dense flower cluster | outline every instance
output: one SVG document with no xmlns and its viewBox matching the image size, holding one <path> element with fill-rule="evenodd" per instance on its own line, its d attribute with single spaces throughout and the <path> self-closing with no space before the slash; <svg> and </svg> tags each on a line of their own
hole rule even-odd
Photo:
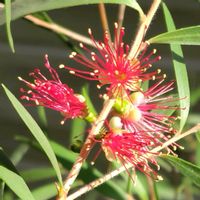
<svg viewBox="0 0 200 200">
<path fill-rule="evenodd" d="M 60 122 L 63 123 L 67 118 L 84 117 L 87 113 L 87 111 L 84 97 L 83 96 L 78 94 L 74 94 L 74 93 L 73 89 L 66 85 L 61 82 L 59 77 L 56 71 L 51 67 L 49 61 L 48 62 L 48 57 L 46 54 L 45 59 L 45 66 L 48 70 L 51 76 L 51 79 L 49 80 L 41 73 L 39 69 L 35 69 L 34 72 L 30 73 L 30 74 L 34 79 L 34 83 L 29 82 L 19 77 L 19 80 L 23 81 L 29 88 L 29 90 L 24 90 L 26 89 L 21 88 L 21 92 L 26 94 L 22 96 L 21 95 L 21 99 L 25 99 L 26 100 L 35 102 L 36 105 L 40 105 L 60 112 L 64 117 L 64 120 Z"/>
<path fill-rule="evenodd" d="M 152 64 L 159 60 L 161 56 L 155 56 L 156 50 L 147 53 L 148 43 L 142 43 L 138 50 L 137 55 L 133 58 L 129 59 L 129 46 L 123 43 L 124 30 L 123 26 L 118 32 L 118 27 L 115 23 L 114 42 L 111 41 L 107 32 L 105 33 L 103 42 L 97 42 L 94 38 L 89 28 L 89 34 L 97 50 L 97 53 L 89 50 L 82 43 L 80 46 L 85 52 L 90 54 L 90 58 L 73 52 L 68 56 L 86 68 L 84 69 L 78 69 L 67 66 L 60 65 L 60 68 L 70 69 L 70 73 L 82 78 L 89 80 L 95 80 L 99 82 L 98 89 L 105 85 L 108 92 L 105 94 L 110 98 L 116 98 L 116 103 L 107 121 L 109 122 L 108 131 L 101 131 L 99 136 L 102 148 L 108 160 L 119 159 L 125 165 L 129 163 L 148 174 L 155 174 L 148 162 L 148 161 L 159 168 L 157 163 L 154 158 L 155 154 L 151 150 L 156 147 L 161 145 L 166 141 L 176 132 L 172 126 L 176 118 L 172 116 L 168 115 L 166 111 L 173 111 L 177 109 L 176 100 L 173 96 L 166 96 L 173 88 L 173 81 L 163 84 L 166 75 L 161 73 L 160 69 L 151 71 Z M 145 91 L 141 87 L 144 82 L 149 80 L 158 81 Z M 176 148 L 176 143 L 171 147 Z M 172 152 L 169 147 L 167 152 Z"/>
<path fill-rule="evenodd" d="M 97 42 L 94 38 L 90 29 L 89 32 L 91 39 L 96 47 L 97 53 L 89 50 L 81 43 L 80 46 L 85 52 L 90 54 L 90 58 L 72 51 L 69 57 L 86 67 L 85 69 L 79 69 L 61 65 L 60 68 L 65 68 L 77 76 L 89 80 L 94 80 L 98 81 L 98 89 L 105 85 L 107 90 L 106 94 L 107 98 L 115 98 L 115 104 L 106 121 L 105 126 L 94 139 L 99 142 L 106 156 L 109 161 L 118 160 L 125 166 L 131 164 L 147 174 L 161 179 L 152 167 L 153 164 L 159 170 L 159 166 L 156 161 L 155 156 L 159 154 L 152 151 L 156 147 L 160 146 L 170 138 L 175 132 L 173 125 L 176 118 L 169 115 L 166 111 L 173 111 L 177 110 L 176 99 L 172 96 L 165 95 L 173 89 L 173 81 L 165 84 L 163 84 L 166 75 L 161 75 L 161 70 L 151 70 L 152 64 L 161 59 L 160 56 L 155 56 L 156 49 L 147 54 L 147 43 L 142 43 L 135 57 L 130 59 L 129 56 L 129 46 L 123 43 L 124 27 L 118 31 L 118 27 L 115 23 L 114 42 L 111 41 L 107 32 L 105 33 L 103 42 Z M 52 77 L 51 81 L 45 78 L 37 68 L 34 73 L 29 74 L 35 79 L 33 84 L 20 78 L 31 90 L 26 91 L 22 88 L 21 91 L 27 93 L 20 98 L 33 101 L 37 104 L 59 111 L 64 115 L 64 119 L 78 117 L 86 117 L 87 113 L 84 98 L 80 95 L 74 94 L 73 90 L 61 82 L 56 71 L 50 65 L 47 56 L 45 58 L 45 65 Z M 142 84 L 150 80 L 157 81 L 144 92 Z M 170 146 L 176 148 L 176 143 Z M 168 146 L 168 152 L 172 152 Z"/>
<path fill-rule="evenodd" d="M 83 55 L 72 52 L 69 57 L 87 68 L 84 70 L 69 67 L 69 66 L 60 65 L 60 68 L 64 68 L 68 69 L 71 73 L 88 80 L 96 80 L 100 83 L 96 87 L 100 88 L 106 84 L 109 96 L 122 96 L 130 91 L 134 91 L 139 89 L 141 81 L 147 81 L 145 80 L 155 79 L 156 75 L 161 72 L 158 70 L 147 73 L 145 72 L 151 67 L 153 63 L 160 59 L 160 56 L 152 57 L 156 52 L 155 48 L 151 53 L 146 53 L 147 48 L 145 47 L 144 51 L 136 58 L 132 59 L 128 59 L 129 50 L 129 46 L 123 43 L 123 37 L 125 33 L 123 26 L 118 34 L 118 26 L 115 22 L 115 36 L 113 44 L 109 37 L 109 33 L 105 32 L 104 37 L 104 42 L 96 42 L 93 36 L 91 29 L 88 30 L 89 34 L 97 49 L 98 53 L 88 50 L 81 42 L 80 47 L 82 48 L 88 53 L 90 54 L 90 59 Z"/>
</svg>

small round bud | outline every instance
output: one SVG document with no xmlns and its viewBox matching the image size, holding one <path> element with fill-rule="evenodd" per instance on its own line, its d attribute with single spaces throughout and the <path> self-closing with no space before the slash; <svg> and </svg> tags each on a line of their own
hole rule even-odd
<svg viewBox="0 0 200 200">
<path fill-rule="evenodd" d="M 122 129 L 123 123 L 122 125 L 121 118 L 117 116 L 115 116 L 111 118 L 109 122 L 109 125 L 112 130 L 121 129 Z"/>
<path fill-rule="evenodd" d="M 140 110 L 136 107 L 133 107 L 128 114 L 127 118 L 131 121 L 136 121 L 137 122 L 142 118 L 142 114 Z"/>
<path fill-rule="evenodd" d="M 141 92 L 135 92 L 130 95 L 132 103 L 136 105 L 140 105 L 144 100 L 144 94 Z"/>
</svg>

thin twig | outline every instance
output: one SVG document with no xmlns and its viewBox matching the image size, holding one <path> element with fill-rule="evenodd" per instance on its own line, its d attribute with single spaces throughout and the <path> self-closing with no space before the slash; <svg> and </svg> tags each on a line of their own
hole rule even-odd
<svg viewBox="0 0 200 200">
<path fill-rule="evenodd" d="M 65 181 L 64 182 L 63 188 L 59 191 L 59 195 L 58 200 L 65 200 L 67 197 L 67 195 L 72 185 L 79 173 L 83 163 L 87 157 L 94 144 L 95 143 L 93 139 L 94 135 L 97 135 L 99 132 L 104 123 L 104 122 L 111 110 L 115 101 L 114 99 L 108 99 L 105 103 L 103 108 L 98 118 L 95 123 L 94 123 L 84 144 L 79 155 L 74 164 Z"/>
<path fill-rule="evenodd" d="M 93 181 L 85 186 L 79 189 L 79 190 L 68 196 L 67 200 L 72 200 L 88 192 L 96 187 L 97 187 L 107 181 L 123 172 L 128 169 L 134 166 L 132 164 L 128 164 L 125 166 L 123 166 L 109 173 L 98 179 Z M 172 138 L 166 142 L 161 146 L 154 148 L 151 152 L 153 153 L 158 152 L 163 149 L 170 145 L 187 136 L 200 130 L 200 123 L 198 124 L 187 131 L 186 132 L 179 135 L 176 135 Z M 151 154 L 147 155 L 150 156 L 150 155 Z"/>
<path fill-rule="evenodd" d="M 129 54 L 128 57 L 130 59 L 136 57 L 139 52 L 139 49 L 146 33 L 153 18 L 161 2 L 161 0 L 154 0 L 148 13 L 147 14 L 145 18 L 144 15 L 142 20 L 141 18 L 141 22 L 138 30 L 134 41 Z"/>
<path fill-rule="evenodd" d="M 148 187 L 149 191 L 149 199 L 152 200 L 156 200 L 157 198 L 156 197 L 154 185 L 154 181 L 150 176 L 146 176 L 147 180 Z"/>
<path fill-rule="evenodd" d="M 24 17 L 24 18 L 30 21 L 39 26 L 46 28 L 55 32 L 57 32 L 65 35 L 71 38 L 72 39 L 76 40 L 91 46 L 95 47 L 94 42 L 89 38 L 85 36 L 75 32 L 71 30 L 61 26 L 55 23 L 50 23 L 40 19 L 32 15 L 28 15 Z"/>
<path fill-rule="evenodd" d="M 104 32 L 107 32 L 109 36 L 110 39 L 111 37 L 109 27 L 107 17 L 106 11 L 104 3 L 100 3 L 98 4 L 99 12 L 101 20 L 102 27 Z"/>
<path fill-rule="evenodd" d="M 118 21 L 117 19 L 118 25 L 118 34 L 119 36 L 119 31 L 123 24 L 124 18 L 125 13 L 126 5 L 119 5 L 118 16 Z"/>
</svg>

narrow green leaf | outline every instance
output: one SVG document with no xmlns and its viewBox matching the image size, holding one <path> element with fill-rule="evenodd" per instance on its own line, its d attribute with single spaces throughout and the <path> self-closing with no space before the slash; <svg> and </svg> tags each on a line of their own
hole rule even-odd
<svg viewBox="0 0 200 200">
<path fill-rule="evenodd" d="M 175 30 L 171 29 L 172 30 L 168 29 L 169 32 L 163 33 L 156 36 L 148 40 L 151 43 L 156 43 L 173 44 L 190 45 L 200 45 L 200 25 L 198 25 L 196 26 L 188 27 Z M 165 12 L 167 12 L 166 7 L 163 6 L 165 10 Z M 167 20 L 169 20 L 169 18 L 166 16 L 164 16 L 168 18 Z M 164 2 L 163 5 L 165 5 Z"/>
<path fill-rule="evenodd" d="M 4 198 L 4 192 L 5 184 L 1 179 L 0 182 L 0 200 L 3 200 Z"/>
<path fill-rule="evenodd" d="M 29 148 L 30 147 L 26 144 L 22 144 L 18 146 L 14 151 L 11 156 L 11 159 L 15 166 L 16 165 L 21 161 L 21 160 L 27 152 Z"/>
<path fill-rule="evenodd" d="M 200 167 L 197 166 L 189 162 L 179 158 L 169 155 L 165 155 L 161 157 L 167 160 L 178 170 L 185 176 L 195 184 L 200 187 Z"/>
<path fill-rule="evenodd" d="M 13 40 L 11 30 L 11 23 L 10 25 L 11 19 L 11 0 L 5 0 L 5 11 L 6 23 L 6 27 L 7 35 L 10 47 L 13 53 L 15 52 Z"/>
<path fill-rule="evenodd" d="M 5 153 L 1 147 L 0 149 L 0 165 L 5 167 L 10 170 L 18 174 L 19 174 L 17 170 L 13 164 L 10 160 L 9 158 Z"/>
<path fill-rule="evenodd" d="M 197 132 L 196 135 L 196 137 L 199 143 L 200 143 L 200 132 Z"/>
<path fill-rule="evenodd" d="M 197 144 L 196 149 L 195 152 L 196 150 L 195 155 L 195 160 L 197 165 L 200 166 L 200 132 L 199 131 L 195 134 L 198 141 Z"/>
<path fill-rule="evenodd" d="M 147 187 L 144 186 L 144 180 L 139 180 L 142 178 L 140 178 L 142 176 L 139 176 L 139 177 L 137 180 L 136 184 L 133 188 L 133 193 L 137 195 L 138 195 L 138 198 L 139 196 L 141 200 L 146 200 L 150 199 L 148 197 L 148 191 Z"/>
<path fill-rule="evenodd" d="M 56 188 L 54 183 L 49 183 L 51 184 L 47 184 L 43 186 L 41 186 L 32 191 L 34 197 L 36 198 L 34 199 L 41 200 L 47 200 L 51 199 L 51 198 L 56 196 L 57 192 Z"/>
<path fill-rule="evenodd" d="M 116 4 L 124 4 L 132 8 L 137 10 L 140 14 L 141 15 L 143 15 L 143 12 L 136 0 L 70 0 L 44 0 L 26 0 L 26 3 L 24 3 L 24 0 L 14 0 L 12 4 L 12 20 L 13 20 L 26 15 L 32 13 L 43 11 L 46 11 L 60 8 L 76 6 L 82 5 L 95 4 L 101 3 Z M 2 13 L 5 11 L 3 11 L 0 15 L 0 25 L 4 24 L 5 23 L 5 19 Z"/>
<path fill-rule="evenodd" d="M 35 200 L 31 192 L 28 187 L 24 181 L 19 175 L 8 169 L 2 166 L 0 166 L 0 179 L 2 179 L 18 197 L 22 200 Z"/>
<path fill-rule="evenodd" d="M 44 129 L 47 129 L 48 124 L 46 116 L 45 108 L 42 106 L 38 106 L 37 108 L 39 120 L 41 125 Z"/>
<path fill-rule="evenodd" d="M 15 109 L 19 115 L 31 132 L 32 134 L 41 146 L 43 150 L 46 154 L 50 161 L 55 171 L 60 184 L 62 184 L 62 179 L 61 174 L 57 160 L 52 148 L 48 140 L 45 135 L 35 121 L 27 111 L 12 93 L 3 85 L 2 85 L 8 97 Z"/>
<path fill-rule="evenodd" d="M 56 171 L 51 168 L 47 167 L 43 167 L 39 168 L 36 168 L 27 170 L 20 172 L 21 175 L 26 182 L 34 182 L 43 180 L 55 177 L 56 176 L 55 172 Z"/>
<path fill-rule="evenodd" d="M 5 153 L 1 147 L 0 148 L 0 166 L 3 166 L 12 171 L 16 173 L 17 174 L 19 174 L 17 170 L 9 158 Z M 0 200 L 3 200 L 4 194 L 4 192 L 5 182 L 1 180 L 1 177 L 0 179 Z"/>
<path fill-rule="evenodd" d="M 73 120 L 71 124 L 70 139 L 70 145 L 73 141 L 73 140 L 77 138 L 77 139 L 81 139 L 82 140 L 84 136 L 84 133 L 86 128 L 86 124 L 85 120 L 78 118 L 77 118 Z"/>
<path fill-rule="evenodd" d="M 88 84 L 84 86 L 83 86 L 81 90 L 83 90 L 81 92 L 84 97 L 85 97 L 87 106 L 88 106 L 89 111 L 93 113 L 95 115 L 97 115 L 97 112 L 90 98 L 89 93 L 89 88 Z"/>
<path fill-rule="evenodd" d="M 182 50 L 180 45 L 177 45 L 174 44 L 170 45 L 171 50 L 173 59 L 173 62 L 175 73 L 177 84 L 178 89 L 178 93 L 180 100 L 180 131 L 182 130 L 185 124 L 189 113 L 190 103 L 190 96 L 189 83 L 188 79 L 187 70 L 183 60 L 183 55 Z M 170 32 L 171 31 L 175 30 L 175 23 L 174 25 L 173 19 L 165 3 L 162 2 L 162 6 L 166 23 L 167 28 Z"/>
<path fill-rule="evenodd" d="M 199 103 L 200 99 L 200 87 L 196 88 L 191 91 L 191 102 L 190 103 L 191 107 L 197 105 L 195 104 Z"/>
</svg>

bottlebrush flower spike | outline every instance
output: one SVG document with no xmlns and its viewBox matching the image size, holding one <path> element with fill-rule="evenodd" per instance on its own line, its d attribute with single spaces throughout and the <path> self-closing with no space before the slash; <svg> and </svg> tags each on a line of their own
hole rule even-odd
<svg viewBox="0 0 200 200">
<path fill-rule="evenodd" d="M 162 96 L 167 93 L 173 89 L 173 81 L 161 86 L 161 83 L 165 80 L 162 80 L 150 87 L 147 91 L 143 92 L 141 91 L 132 93 L 129 97 L 131 102 L 122 116 L 122 123 L 124 124 L 124 128 L 132 132 L 139 132 L 141 131 L 149 134 L 155 136 L 158 140 L 163 141 L 168 140 L 168 138 L 165 134 L 176 132 L 172 127 L 172 126 L 176 117 L 172 116 L 165 115 L 158 111 L 169 110 L 175 110 L 180 109 L 175 105 L 177 100 L 172 96 Z"/>
<path fill-rule="evenodd" d="M 163 180 L 161 176 L 157 175 L 157 172 L 152 169 L 151 165 L 152 165 L 156 166 L 159 171 L 160 168 L 156 161 L 154 157 L 159 155 L 159 153 L 152 153 L 151 151 L 154 147 L 158 146 L 157 142 L 153 137 L 141 132 L 128 132 L 122 131 L 121 133 L 112 131 L 109 131 L 102 140 L 101 143 L 102 148 L 105 153 L 106 157 L 109 161 L 119 160 L 125 167 L 130 164 L 137 168 L 141 171 L 148 175 L 149 175 L 159 180 Z"/>
<path fill-rule="evenodd" d="M 81 42 L 80 46 L 87 53 L 89 53 L 91 58 L 87 58 L 86 56 L 72 52 L 69 57 L 87 68 L 87 70 L 77 69 L 68 66 L 60 65 L 60 68 L 64 68 L 68 69 L 71 73 L 88 80 L 95 80 L 99 81 L 98 88 L 100 88 L 105 85 L 107 85 L 108 94 L 116 96 L 122 96 L 130 91 L 134 91 L 138 89 L 141 81 L 155 79 L 156 75 L 161 72 L 159 70 L 147 73 L 146 74 L 146 70 L 153 66 L 151 65 L 162 57 L 158 56 L 152 58 L 152 55 L 156 53 L 155 49 L 148 54 L 146 53 L 148 44 L 147 46 L 146 44 L 144 49 L 137 57 L 132 59 L 128 59 L 129 50 L 129 46 L 123 43 L 123 37 L 125 33 L 125 29 L 122 27 L 118 33 L 118 26 L 115 22 L 114 37 L 114 42 L 112 42 L 107 32 L 105 32 L 104 37 L 104 42 L 97 42 L 94 38 L 90 28 L 88 32 L 98 52 L 96 53 L 86 48 Z"/>
<path fill-rule="evenodd" d="M 21 99 L 24 99 L 28 101 L 32 101 L 36 103 L 36 105 L 40 105 L 60 112 L 64 116 L 64 120 L 60 122 L 63 124 L 66 119 L 69 118 L 82 117 L 86 116 L 87 112 L 84 96 L 78 94 L 74 94 L 74 93 L 73 89 L 62 83 L 57 73 L 51 66 L 48 60 L 48 56 L 46 54 L 45 57 L 45 66 L 48 70 L 51 76 L 51 79 L 49 80 L 41 73 L 39 69 L 35 69 L 35 71 L 29 74 L 34 78 L 34 83 L 29 82 L 19 77 L 19 80 L 23 81 L 30 89 L 31 90 L 24 90 L 23 88 L 19 89 L 26 95 L 21 96 Z"/>
</svg>

